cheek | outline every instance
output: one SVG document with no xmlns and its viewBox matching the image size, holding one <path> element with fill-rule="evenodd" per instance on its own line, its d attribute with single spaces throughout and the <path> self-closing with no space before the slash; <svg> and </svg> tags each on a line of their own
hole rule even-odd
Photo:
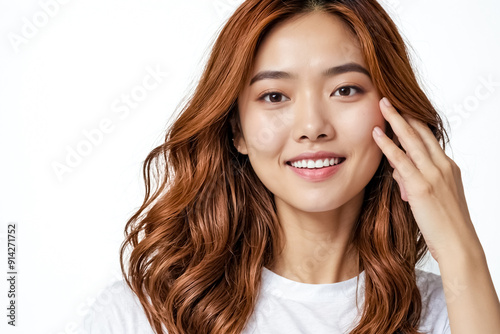
<svg viewBox="0 0 500 334">
<path fill-rule="evenodd" d="M 350 148 L 349 154 L 352 161 L 356 167 L 355 176 L 365 185 L 373 176 L 380 163 L 383 154 L 379 147 L 373 139 L 372 133 L 374 126 L 379 126 L 383 131 L 385 128 L 385 120 L 382 115 L 377 101 L 351 111 L 353 112 L 348 126 L 345 126 L 345 130 L 350 132 L 343 132 L 344 138 L 346 138 L 346 146 Z"/>
<path fill-rule="evenodd" d="M 377 102 L 372 102 L 359 105 L 350 110 L 346 110 L 345 117 L 343 117 L 339 130 L 341 129 L 346 138 L 349 138 L 350 143 L 364 143 L 377 146 L 372 137 L 372 131 L 375 126 L 379 126 L 383 130 L 385 130 L 385 120 L 383 117 Z"/>
<path fill-rule="evenodd" d="M 285 113 L 277 111 L 270 111 L 266 113 L 256 113 L 245 119 L 245 135 L 247 146 L 249 151 L 249 155 L 255 155 L 255 154 L 272 156 L 279 152 L 285 144 L 288 137 L 290 123 L 288 115 Z"/>
</svg>

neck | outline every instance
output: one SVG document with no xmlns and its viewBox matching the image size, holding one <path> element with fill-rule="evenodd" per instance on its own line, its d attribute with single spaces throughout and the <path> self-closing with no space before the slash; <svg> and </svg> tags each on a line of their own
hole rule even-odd
<svg viewBox="0 0 500 334">
<path fill-rule="evenodd" d="M 285 241 L 283 250 L 276 258 L 270 270 L 283 277 L 299 282 L 315 284 L 342 282 L 359 274 L 358 254 L 349 242 L 351 234 L 360 212 L 363 198 L 363 192 L 343 206 L 329 212 L 304 212 L 291 207 L 278 199 L 276 200 L 277 214 L 283 228 Z"/>
</svg>

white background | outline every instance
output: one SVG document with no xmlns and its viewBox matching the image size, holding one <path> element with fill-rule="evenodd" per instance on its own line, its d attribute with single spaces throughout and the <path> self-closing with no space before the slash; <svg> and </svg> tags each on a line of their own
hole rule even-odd
<svg viewBox="0 0 500 334">
<path fill-rule="evenodd" d="M 5 278 L 0 280 L 0 331 L 10 333 L 71 333 L 101 289 L 120 277 L 118 254 L 125 223 L 141 203 L 144 194 L 141 165 L 149 151 L 161 142 L 171 114 L 196 83 L 209 48 L 218 30 L 240 2 L 232 0 L 201 1 L 78 0 L 11 1 L 1 0 L 0 6 L 0 222 L 2 277 L 6 277 L 6 239 L 7 223 L 16 221 L 18 228 L 18 327 L 6 326 L 7 286 Z M 499 234 L 500 226 L 498 217 L 500 180 L 498 171 L 500 135 L 500 49 L 498 36 L 500 31 L 500 3 L 493 0 L 463 1 L 452 0 L 430 1 L 387 0 L 384 4 L 413 48 L 412 57 L 423 86 L 440 111 L 450 118 L 452 155 L 462 169 L 466 193 L 472 218 L 486 254 L 496 289 L 500 290 Z M 68 152 L 78 148 L 89 153 L 59 178 L 53 168 L 54 163 L 66 164 Z M 85 133 L 97 129 L 103 121 L 108 123 L 106 133 L 90 147 Z M 146 91 L 142 86 L 150 71 L 161 71 L 156 87 Z M 138 98 L 127 108 L 123 98 L 131 93 Z M 425 268 L 438 273 L 437 265 L 430 261 Z M 106 300 L 96 301 L 104 308 Z"/>
</svg>

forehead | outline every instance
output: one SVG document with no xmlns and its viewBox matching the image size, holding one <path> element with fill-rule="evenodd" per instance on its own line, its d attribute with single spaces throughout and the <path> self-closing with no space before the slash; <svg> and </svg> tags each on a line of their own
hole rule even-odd
<svg viewBox="0 0 500 334">
<path fill-rule="evenodd" d="M 321 12 L 313 12 L 296 16 L 278 24 L 270 30 L 263 40 L 257 52 L 254 64 L 254 72 L 269 67 L 291 67 L 303 65 L 311 66 L 315 65 L 328 66 L 335 64 L 354 62 L 364 65 L 364 58 L 357 38 L 342 19 L 332 14 Z"/>
</svg>

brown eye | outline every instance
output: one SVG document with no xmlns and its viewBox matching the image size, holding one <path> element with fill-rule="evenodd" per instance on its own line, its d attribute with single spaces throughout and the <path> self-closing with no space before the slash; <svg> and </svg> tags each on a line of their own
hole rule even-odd
<svg viewBox="0 0 500 334">
<path fill-rule="evenodd" d="M 258 99 L 262 100 L 272 103 L 276 103 L 283 102 L 283 99 L 284 95 L 278 92 L 271 92 L 263 95 Z M 269 97 L 269 99 L 265 99 L 268 97 Z"/>
<path fill-rule="evenodd" d="M 272 102 L 280 102 L 282 95 L 278 93 L 273 93 L 269 95 L 269 100 Z"/>
<path fill-rule="evenodd" d="M 349 97 L 355 95 L 356 93 L 360 93 L 363 91 L 359 88 L 354 86 L 343 86 L 336 90 L 334 94 L 336 96 Z"/>
<path fill-rule="evenodd" d="M 339 94 L 342 96 L 349 96 L 351 91 L 351 88 L 349 87 L 343 87 L 339 89 Z"/>
</svg>

